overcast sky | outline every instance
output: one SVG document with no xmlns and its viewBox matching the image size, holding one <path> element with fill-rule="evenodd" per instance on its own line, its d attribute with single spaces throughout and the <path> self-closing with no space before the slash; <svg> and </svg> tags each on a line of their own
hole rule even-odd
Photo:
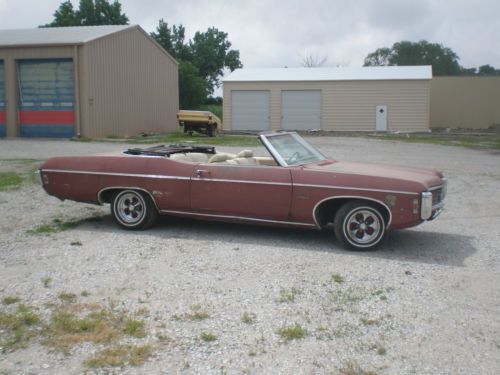
<svg viewBox="0 0 500 375">
<path fill-rule="evenodd" d="M 242 63 L 247 67 L 300 67 L 302 57 L 307 54 L 320 58 L 327 57 L 327 66 L 361 66 L 366 55 L 379 47 L 390 46 L 395 42 L 402 40 L 417 41 L 423 39 L 444 44 L 459 54 L 461 66 L 472 67 L 487 64 L 500 68 L 500 1 L 490 0 L 465 1 L 461 0 L 350 0 L 289 0 L 285 1 L 243 0 L 122 0 L 123 9 L 133 24 L 139 24 L 148 32 L 153 31 L 161 17 L 170 24 L 184 24 L 189 38 L 198 30 L 205 31 L 210 25 L 227 32 L 234 48 L 240 50 Z M 0 28 L 29 28 L 50 22 L 54 11 L 63 0 L 0 0 Z M 78 5 L 78 0 L 73 0 L 73 5 Z"/>
</svg>

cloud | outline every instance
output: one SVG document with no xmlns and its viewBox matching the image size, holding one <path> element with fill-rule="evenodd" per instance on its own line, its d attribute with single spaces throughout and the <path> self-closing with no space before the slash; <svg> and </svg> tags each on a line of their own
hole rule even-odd
<svg viewBox="0 0 500 375">
<path fill-rule="evenodd" d="M 196 31 L 204 31 L 212 25 L 228 33 L 234 48 L 240 50 L 242 63 L 248 67 L 299 66 L 305 53 L 311 53 L 322 57 L 327 56 L 329 65 L 361 66 L 366 55 L 379 47 L 390 46 L 400 40 L 418 41 L 423 39 L 440 43 L 452 49 L 460 56 L 462 65 L 469 67 L 490 64 L 500 68 L 500 49 L 496 48 L 500 39 L 500 22 L 496 21 L 500 10 L 500 2 L 493 0 L 456 0 L 452 2 L 433 0 L 359 0 L 355 1 L 335 0 L 289 0 L 285 2 L 262 0 L 194 0 L 172 1 L 148 0 L 121 0 L 123 9 L 133 23 L 139 24 L 148 31 L 153 31 L 161 17 L 170 24 L 183 24 L 186 28 L 187 37 L 191 38 Z M 53 13 L 62 0 L 0 0 L 0 17 L 3 28 L 34 27 L 50 22 Z M 73 0 L 73 4 L 77 7 L 78 0 Z"/>
</svg>

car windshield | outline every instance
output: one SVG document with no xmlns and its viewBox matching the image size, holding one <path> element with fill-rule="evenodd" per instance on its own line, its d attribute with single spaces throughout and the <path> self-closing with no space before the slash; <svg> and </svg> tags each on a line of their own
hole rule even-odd
<svg viewBox="0 0 500 375">
<path fill-rule="evenodd" d="M 319 162 L 328 159 L 296 133 L 280 133 L 282 134 L 262 135 L 261 138 L 266 146 L 281 165 L 285 166 Z"/>
</svg>

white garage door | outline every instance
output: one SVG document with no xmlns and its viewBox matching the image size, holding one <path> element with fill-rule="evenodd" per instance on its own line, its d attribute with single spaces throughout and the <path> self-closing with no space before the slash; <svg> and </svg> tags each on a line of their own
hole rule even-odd
<svg viewBox="0 0 500 375">
<path fill-rule="evenodd" d="M 258 131 L 269 130 L 269 108 L 270 104 L 269 101 L 270 95 L 269 91 L 231 91 L 231 102 L 232 130 L 243 131 Z"/>
<path fill-rule="evenodd" d="M 321 129 L 321 91 L 294 91 L 288 90 L 286 91 L 282 91 L 282 128 L 285 130 L 300 130 Z"/>
</svg>

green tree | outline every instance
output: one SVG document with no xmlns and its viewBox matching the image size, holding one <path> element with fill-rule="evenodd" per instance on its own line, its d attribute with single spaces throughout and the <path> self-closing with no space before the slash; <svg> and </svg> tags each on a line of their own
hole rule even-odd
<svg viewBox="0 0 500 375">
<path fill-rule="evenodd" d="M 129 20 L 125 13 L 122 13 L 122 7 L 118 0 L 116 0 L 111 3 L 107 0 L 80 0 L 78 11 L 74 9 L 70 0 L 65 0 L 55 12 L 53 21 L 45 26 L 46 27 L 79 26 L 102 25 L 123 25 L 128 24 Z"/>
<path fill-rule="evenodd" d="M 479 67 L 477 73 L 477 75 L 485 76 L 489 76 L 500 75 L 500 70 L 496 69 L 492 66 L 488 64 Z"/>
<path fill-rule="evenodd" d="M 228 34 L 212 27 L 205 32 L 196 32 L 193 40 L 189 42 L 190 47 L 192 51 L 193 57 L 192 61 L 199 70 L 201 75 L 206 79 L 210 93 L 212 93 L 215 87 L 219 87 L 220 83 L 219 77 L 222 76 L 224 69 L 234 70 L 242 67 L 239 57 L 239 51 L 230 49 L 231 44 L 227 38 Z"/>
<path fill-rule="evenodd" d="M 61 26 L 74 26 L 78 24 L 78 22 L 75 11 L 71 2 L 68 0 L 61 3 L 59 7 L 54 13 L 54 19 L 51 24 L 45 25 L 50 27 Z"/>
<path fill-rule="evenodd" d="M 231 44 L 227 39 L 227 34 L 214 28 L 209 28 L 206 33 L 197 32 L 192 40 L 186 41 L 184 25 L 171 26 L 161 18 L 155 31 L 150 34 L 155 40 L 179 62 L 179 82 L 180 104 L 181 108 L 195 108 L 207 101 L 207 95 L 212 94 L 215 87 L 219 86 L 219 80 L 225 69 L 233 70 L 242 66 L 239 57 L 239 51 L 231 49 Z"/>
<path fill-rule="evenodd" d="M 412 65 L 432 65 L 434 75 L 440 76 L 447 75 L 460 75 L 462 68 L 458 62 L 459 58 L 456 53 L 449 48 L 437 43 L 430 43 L 423 40 L 418 42 L 403 41 L 395 43 L 390 49 L 386 47 L 377 49 L 375 52 L 369 54 L 365 59 L 364 66 L 391 65 L 405 66 Z"/>
<path fill-rule="evenodd" d="M 188 109 L 197 108 L 206 101 L 207 95 L 208 94 L 207 83 L 200 75 L 198 69 L 191 62 L 179 60 L 179 94 L 180 102 L 179 104 L 181 109 Z"/>
</svg>

